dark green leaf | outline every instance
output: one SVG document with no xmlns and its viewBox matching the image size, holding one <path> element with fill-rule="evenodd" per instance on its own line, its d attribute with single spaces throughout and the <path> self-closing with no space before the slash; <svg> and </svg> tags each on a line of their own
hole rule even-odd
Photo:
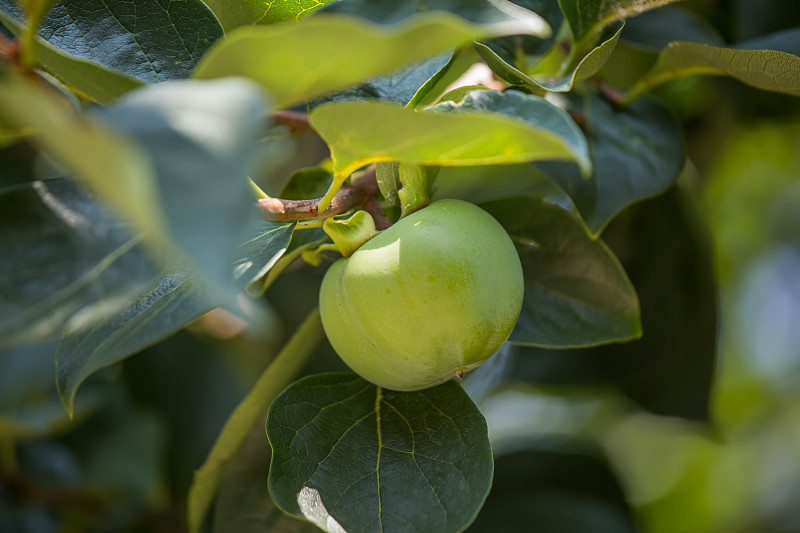
<svg viewBox="0 0 800 533">
<path fill-rule="evenodd" d="M 6 346 L 52 333 L 63 325 L 75 313 L 90 306 L 112 308 L 121 303 L 117 298 L 130 294 L 155 275 L 158 271 L 141 248 L 140 239 L 131 236 L 131 226 L 118 220 L 101 205 L 98 198 L 65 178 L 23 184 L 0 191 L 0 244 L 5 260 L 0 263 L 0 345 Z"/>
<path fill-rule="evenodd" d="M 793 28 L 752 39 L 736 44 L 735 48 L 742 50 L 774 50 L 800 56 L 800 28 Z M 706 43 L 710 45 L 715 43 Z"/>
<path fill-rule="evenodd" d="M 538 14 L 523 8 L 508 0 L 493 0 L 488 2 L 484 0 L 428 0 L 424 2 L 398 2 L 394 0 L 341 0 L 325 6 L 319 13 L 336 13 L 354 15 L 372 22 L 383 24 L 397 24 L 423 12 L 434 11 L 453 13 L 470 22 L 487 25 L 500 26 L 505 34 L 514 33 L 537 34 L 542 37 L 550 35 L 552 31 Z"/>
<path fill-rule="evenodd" d="M 101 320 L 87 321 L 66 331 L 56 354 L 56 377 L 60 393 L 68 412 L 72 413 L 75 393 L 82 382 L 94 372 L 115 363 L 172 334 L 200 316 L 223 303 L 207 289 L 193 272 L 177 268 L 159 279 L 157 283 L 130 302 L 119 312 L 104 316 Z M 240 258 L 235 263 L 236 288 L 240 290 L 246 285 L 266 273 L 284 252 L 290 240 L 294 224 L 261 222 L 252 229 L 257 235 L 239 247 Z"/>
<path fill-rule="evenodd" d="M 230 79 L 210 82 L 187 81 L 166 83 L 147 87 L 131 93 L 100 115 L 104 121 L 134 138 L 147 150 L 154 167 L 162 216 L 165 220 L 168 237 L 188 256 L 212 290 L 231 293 L 230 266 L 234 261 L 237 245 L 255 217 L 255 206 L 247 177 L 252 168 L 259 146 L 258 135 L 265 125 L 266 101 L 259 87 L 245 80 Z"/>
<path fill-rule="evenodd" d="M 589 50 L 566 75 L 561 78 L 532 78 L 516 66 L 487 45 L 480 43 L 475 44 L 476 48 L 481 56 L 492 70 L 501 77 L 512 84 L 523 86 L 535 91 L 544 90 L 555 92 L 565 92 L 570 91 L 575 83 L 589 78 L 599 71 L 606 62 L 617 45 L 624 23 L 620 21 L 607 28 L 601 35 L 599 45 Z"/>
<path fill-rule="evenodd" d="M 213 533 L 218 533 L 262 531 L 280 533 L 319 533 L 319 528 L 313 524 L 296 519 L 282 512 L 273 502 L 269 494 L 267 473 L 271 455 L 271 451 L 264 430 L 264 422 L 259 422 L 252 429 L 240 452 L 236 456 L 228 469 L 220 486 L 214 509 Z"/>
<path fill-rule="evenodd" d="M 643 333 L 642 339 L 626 344 L 571 351 L 553 351 L 522 349 L 513 376 L 540 384 L 579 386 L 615 386 L 645 408 L 659 414 L 701 420 L 708 420 L 710 394 L 716 362 L 717 327 L 717 298 L 709 237 L 689 200 L 676 189 L 665 195 L 637 206 L 614 221 L 604 233 L 607 241 L 617 252 L 628 272 L 641 301 Z M 669 290 L 664 289 L 668 279 Z"/>
<path fill-rule="evenodd" d="M 559 0 L 562 9 L 572 31 L 574 41 L 587 43 L 591 45 L 595 36 L 611 23 L 631 17 L 652 9 L 677 1 L 678 0 Z"/>
<path fill-rule="evenodd" d="M 107 103 L 128 91 L 143 85 L 143 82 L 125 74 L 113 70 L 93 61 L 81 59 L 67 54 L 42 39 L 36 39 L 35 44 L 37 59 L 52 72 L 57 73 L 59 78 L 66 84 L 90 98 L 102 103 Z M 23 32 L 24 27 L 13 14 L 18 12 L 6 7 L 14 4 L 14 0 L 0 0 L 0 23 L 4 24 L 13 30 L 18 35 Z"/>
<path fill-rule="evenodd" d="M 214 41 L 223 36 L 222 29 L 211 11 L 199 0 L 185 0 L 178 2 L 159 0 L 61 0 L 43 19 L 39 29 L 39 36 L 63 56 L 94 62 L 143 82 L 155 82 L 189 77 L 201 57 Z M 0 0 L 0 10 L 20 24 L 25 19 L 14 0 Z M 45 65 L 58 76 L 63 76 L 58 67 L 66 64 L 69 69 L 62 74 L 68 81 L 70 64 L 49 63 L 44 55 Z"/>
<path fill-rule="evenodd" d="M 594 171 L 590 179 L 582 178 L 574 166 L 560 163 L 540 163 L 536 166 L 550 177 L 570 195 L 592 234 L 597 234 L 620 211 L 631 204 L 664 191 L 675 181 L 684 165 L 685 158 L 682 134 L 679 126 L 667 110 L 654 100 L 642 99 L 625 108 L 617 108 L 602 97 L 593 94 L 582 100 L 573 97 L 574 111 L 580 114 L 585 122 Z"/>
<path fill-rule="evenodd" d="M 0 354 L 0 432 L 14 439 L 20 439 L 44 436 L 68 426 L 70 422 L 65 414 L 56 390 L 53 378 L 53 357 L 57 343 L 50 342 L 43 344 L 30 344 Z"/>
<path fill-rule="evenodd" d="M 441 533 L 460 531 L 471 522 L 481 505 L 491 484 L 492 462 L 485 420 L 460 387 L 451 381 L 437 387 L 415 392 L 398 392 L 380 389 L 351 373 L 314 375 L 294 383 L 272 403 L 266 428 L 274 452 L 269 477 L 270 493 L 280 508 L 296 516 L 301 516 L 330 530 L 335 522 L 347 531 L 437 532 Z"/>
<path fill-rule="evenodd" d="M 476 37 L 511 33 L 546 31 L 540 19 L 529 12 L 522 18 L 510 16 L 493 7 L 500 16 L 492 19 L 496 24 L 486 21 L 472 22 L 467 18 L 443 11 L 432 11 L 420 14 L 397 26 L 381 26 L 369 23 L 355 16 L 336 13 L 319 13 L 299 23 L 240 28 L 230 34 L 227 39 L 212 49 L 199 66 L 196 77 L 213 78 L 229 76 L 245 76 L 262 84 L 274 98 L 276 107 L 282 107 L 354 85 L 370 78 L 388 73 L 468 43 Z M 408 3 L 392 2 L 399 7 Z M 485 8 L 492 4 L 481 1 Z"/>
<path fill-rule="evenodd" d="M 404 106 L 409 103 L 426 83 L 430 82 L 434 83 L 443 76 L 446 71 L 445 67 L 450 64 L 451 53 L 445 53 L 415 64 L 408 66 L 388 75 L 374 78 L 361 85 L 344 91 L 328 94 L 312 102 L 311 107 L 312 108 L 327 102 L 353 100 L 379 100 L 397 103 Z"/>
<path fill-rule="evenodd" d="M 333 179 L 333 174 L 329 170 L 319 167 L 313 167 L 298 170 L 292 174 L 280 193 L 279 197 L 285 199 L 300 200 L 318 198 L 323 196 L 328 189 Z"/>
<path fill-rule="evenodd" d="M 715 29 L 707 21 L 691 11 L 672 6 L 648 12 L 629 20 L 622 34 L 622 39 L 648 49 L 658 51 L 666 47 L 671 41 L 688 41 L 716 46 L 721 46 L 725 44 L 723 39 Z"/>
<path fill-rule="evenodd" d="M 496 460 L 493 486 L 485 505 L 468 533 L 516 532 L 529 531 L 534 524 L 536 533 L 636 533 L 637 529 L 621 486 L 599 446 L 589 443 L 562 443 L 542 442 L 524 449 L 500 456 Z"/>
<path fill-rule="evenodd" d="M 501 223 L 515 242 L 522 262 L 525 281 L 525 292 L 522 312 L 509 341 L 520 344 L 553 347 L 587 346 L 633 339 L 641 334 L 638 300 L 635 292 L 624 271 L 614 256 L 602 242 L 591 239 L 580 222 L 560 207 L 544 203 L 541 198 L 517 198 L 480 204 Z"/>
</svg>

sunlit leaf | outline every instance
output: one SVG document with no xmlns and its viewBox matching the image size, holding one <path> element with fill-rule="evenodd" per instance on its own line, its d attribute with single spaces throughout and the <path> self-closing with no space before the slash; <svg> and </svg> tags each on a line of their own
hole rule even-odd
<svg viewBox="0 0 800 533">
<path fill-rule="evenodd" d="M 226 32 L 240 26 L 256 24 L 269 24 L 289 20 L 297 20 L 323 6 L 333 0 L 204 0 L 206 4 L 216 15 Z"/>
<path fill-rule="evenodd" d="M 304 517 L 329 531 L 339 526 L 346 531 L 406 531 L 446 533 L 460 531 L 472 521 L 488 492 L 492 475 L 492 458 L 484 419 L 460 387 L 453 380 L 437 387 L 414 392 L 398 392 L 378 388 L 351 373 L 314 375 L 295 382 L 274 401 L 268 416 L 267 430 L 273 452 L 269 476 L 270 493 L 279 507 L 290 514 Z"/>
<path fill-rule="evenodd" d="M 440 104 L 446 106 L 427 111 L 415 111 L 380 102 L 345 102 L 327 104 L 314 110 L 309 117 L 315 128 L 331 147 L 338 175 L 345 175 L 368 163 L 393 160 L 432 165 L 457 166 L 483 164 L 495 164 L 548 159 L 564 159 L 586 164 L 585 154 L 570 143 L 573 137 L 566 138 L 559 121 L 557 130 L 550 130 L 551 123 L 548 118 L 536 125 L 524 119 L 514 118 L 500 112 L 482 111 L 479 106 Z M 472 94 L 480 95 L 483 91 Z"/>
<path fill-rule="evenodd" d="M 726 75 L 758 89 L 800 96 L 800 56 L 776 50 L 750 50 L 719 47 L 689 42 L 678 41 L 669 44 L 660 54 L 657 62 L 650 71 L 632 87 L 626 99 L 631 101 L 662 83 L 686 76 L 699 75 Z"/>
<path fill-rule="evenodd" d="M 504 22 L 493 25 L 474 23 L 452 13 L 433 11 L 417 15 L 395 25 L 384 26 L 366 22 L 356 16 L 340 14 L 317 14 L 297 24 L 290 23 L 237 29 L 205 56 L 195 75 L 200 78 L 213 78 L 227 76 L 246 76 L 262 84 L 272 95 L 277 107 L 282 107 L 350 86 L 367 79 L 392 72 L 406 65 L 449 51 L 454 47 L 468 43 L 475 37 L 509 31 L 518 33 L 530 29 L 531 23 L 506 16 Z"/>
</svg>

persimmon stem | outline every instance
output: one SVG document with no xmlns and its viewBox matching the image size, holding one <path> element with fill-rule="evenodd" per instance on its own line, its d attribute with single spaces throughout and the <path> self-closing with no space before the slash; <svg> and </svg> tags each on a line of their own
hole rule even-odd
<svg viewBox="0 0 800 533">
<path fill-rule="evenodd" d="M 321 199 L 297 200 L 292 200 L 277 198 L 265 198 L 258 200 L 258 206 L 264 219 L 272 221 L 301 221 L 327 218 L 358 207 L 368 210 L 375 218 L 380 210 L 377 204 L 372 205 L 379 191 L 376 178 L 375 166 L 371 165 L 366 170 L 364 174 L 353 182 L 351 186 L 344 186 L 339 189 L 326 209 L 319 211 L 318 206 Z M 376 217 L 376 226 L 378 221 Z"/>
</svg>

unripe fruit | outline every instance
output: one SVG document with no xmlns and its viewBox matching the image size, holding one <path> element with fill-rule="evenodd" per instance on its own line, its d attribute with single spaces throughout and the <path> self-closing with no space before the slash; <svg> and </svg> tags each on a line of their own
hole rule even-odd
<svg viewBox="0 0 800 533">
<path fill-rule="evenodd" d="M 397 390 L 417 390 L 441 383 L 482 363 L 498 349 L 511 333 L 520 312 L 523 293 L 523 275 L 519 257 L 509 236 L 493 217 L 475 205 L 459 200 L 440 200 L 408 216 L 370 240 L 349 257 L 338 260 L 325 274 L 320 293 L 320 309 L 323 326 L 332 346 L 347 365 L 364 378 L 382 387 Z"/>
</svg>

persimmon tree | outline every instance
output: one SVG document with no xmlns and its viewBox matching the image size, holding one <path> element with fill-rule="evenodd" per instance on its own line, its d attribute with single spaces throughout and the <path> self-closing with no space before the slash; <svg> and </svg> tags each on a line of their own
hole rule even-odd
<svg viewBox="0 0 800 533">
<path fill-rule="evenodd" d="M 696 75 L 724 76 L 759 90 L 800 96 L 800 62 L 796 30 L 729 45 L 696 13 L 669 6 L 670 0 L 467 0 L 387 1 L 114 0 L 0 1 L 0 220 L 0 335 L 3 403 L 23 408 L 0 411 L 5 481 L 20 495 L 27 490 L 13 467 L 20 442 L 73 429 L 103 405 L 104 389 L 94 377 L 75 399 L 86 379 L 141 352 L 221 308 L 255 329 L 284 305 L 311 311 L 296 326 L 221 428 L 185 494 L 189 531 L 370 531 L 403 532 L 500 531 L 537 506 L 545 524 L 578 524 L 534 497 L 557 486 L 563 494 L 596 498 L 617 532 L 635 530 L 624 496 L 603 456 L 591 443 L 520 442 L 495 462 L 485 420 L 475 402 L 509 375 L 530 383 L 611 387 L 652 413 L 706 421 L 716 342 L 716 297 L 708 241 L 692 203 L 675 183 L 686 166 L 684 134 L 669 94 L 652 94 Z M 349 371 L 313 373 L 315 355 L 328 350 L 317 308 L 319 277 L 341 255 L 349 256 L 371 238 L 440 198 L 461 198 L 478 205 L 498 221 L 516 247 L 524 277 L 521 311 L 507 341 L 484 366 L 434 387 L 405 392 L 380 387 Z M 32 346 L 55 362 L 55 384 L 67 414 L 23 385 L 32 368 Z M 378 321 L 401 329 L 410 299 L 382 294 L 358 299 Z M 323 142 L 329 153 L 286 168 L 294 143 Z M 296 271 L 307 272 L 304 291 L 287 281 Z M 442 329 L 460 316 L 441 316 Z M 148 420 L 131 431 L 147 435 Z M 626 65 L 634 48 L 640 61 Z"/>
</svg>

